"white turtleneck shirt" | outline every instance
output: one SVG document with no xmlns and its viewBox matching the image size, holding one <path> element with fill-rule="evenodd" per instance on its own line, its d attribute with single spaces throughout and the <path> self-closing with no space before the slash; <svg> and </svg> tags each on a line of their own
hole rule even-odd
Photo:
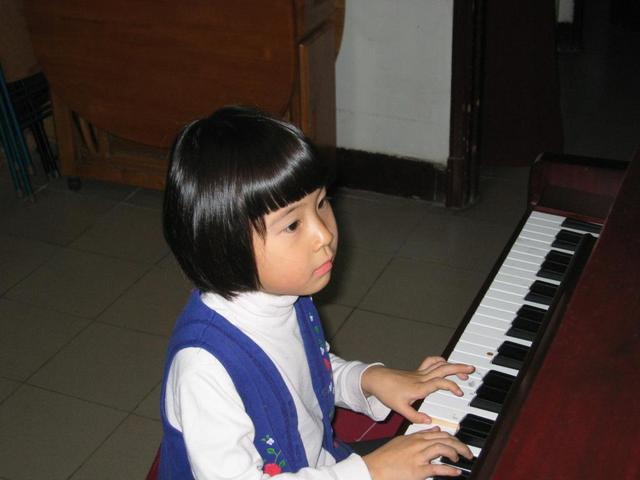
<svg viewBox="0 0 640 480">
<path fill-rule="evenodd" d="M 170 367 L 166 388 L 165 407 L 169 423 L 183 434 L 193 475 L 198 480 L 261 480 L 270 477 L 262 472 L 263 461 L 253 445 L 255 430 L 229 375 L 219 361 L 205 349 L 190 347 L 181 350 L 175 355 Z M 372 480 L 361 456 L 353 454 L 339 463 L 322 447 L 323 429 L 322 414 L 312 386 L 312 381 L 294 306 L 297 297 L 273 295 L 260 292 L 242 293 L 229 302 L 217 294 L 207 293 L 202 295 L 203 302 L 238 328 L 259 346 L 273 362 L 291 393 L 296 409 L 299 433 L 303 442 L 309 466 L 295 473 L 282 473 L 272 477 L 284 480 Z M 376 420 L 383 420 L 390 410 L 374 397 L 365 397 L 361 388 L 361 375 L 370 365 L 354 361 L 346 361 L 330 353 L 333 370 L 336 404 L 367 415 Z"/>
</svg>

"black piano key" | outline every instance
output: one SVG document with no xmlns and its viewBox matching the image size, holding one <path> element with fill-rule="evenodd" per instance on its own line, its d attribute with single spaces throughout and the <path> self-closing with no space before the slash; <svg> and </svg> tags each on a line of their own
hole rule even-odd
<svg viewBox="0 0 640 480">
<path fill-rule="evenodd" d="M 568 265 L 562 263 L 558 263 L 547 259 L 541 264 L 540 270 L 536 273 L 538 277 L 561 281 L 563 280 L 568 267 Z"/>
<path fill-rule="evenodd" d="M 483 378 L 483 384 L 489 385 L 493 387 L 498 388 L 505 391 L 509 391 L 509 390 L 515 381 L 516 377 L 512 375 L 494 370 L 490 370 Z"/>
<path fill-rule="evenodd" d="M 567 230 L 560 230 L 552 243 L 552 247 L 564 249 L 564 250 L 575 251 L 583 235 L 579 233 Z"/>
<path fill-rule="evenodd" d="M 563 252 L 556 250 L 550 250 L 545 257 L 546 260 L 549 260 L 554 262 L 564 264 L 568 266 L 574 255 Z"/>
<path fill-rule="evenodd" d="M 498 354 L 492 360 L 493 364 L 502 366 L 518 370 L 521 369 L 529 349 L 529 347 L 508 341 L 505 341 L 498 349 Z"/>
<path fill-rule="evenodd" d="M 521 317 L 531 321 L 541 324 L 544 320 L 546 314 L 546 310 L 534 306 L 528 305 L 523 305 L 516 313 L 517 317 Z"/>
<path fill-rule="evenodd" d="M 507 336 L 524 340 L 530 341 L 534 340 L 540 328 L 541 323 L 535 322 L 522 317 L 517 317 L 512 323 L 511 327 L 509 329 L 506 333 Z"/>
<path fill-rule="evenodd" d="M 474 457 L 470 460 L 462 456 L 459 456 L 459 460 L 456 462 L 446 457 L 441 457 L 441 463 L 448 465 L 467 471 L 471 471 L 476 461 L 476 457 Z"/>
<path fill-rule="evenodd" d="M 455 436 L 465 444 L 481 448 L 483 447 L 485 442 L 494 423 L 493 421 L 471 414 L 467 414 L 460 423 L 458 431 Z"/>
<path fill-rule="evenodd" d="M 529 293 L 525 296 L 525 300 L 526 300 L 546 305 L 550 305 L 557 290 L 557 285 L 542 281 L 537 280 L 531 285 Z"/>
<path fill-rule="evenodd" d="M 506 334 L 513 337 L 529 341 L 533 341 L 543 322 L 545 317 L 546 311 L 540 308 L 528 305 L 523 305 L 516 314 L 516 318 L 512 321 L 512 325 Z"/>
<path fill-rule="evenodd" d="M 462 470 L 460 475 L 452 477 L 450 476 L 438 476 L 430 477 L 434 480 L 446 480 L 457 479 L 461 479 L 465 480 L 470 478 L 471 473 L 466 471 Z"/>
<path fill-rule="evenodd" d="M 563 222 L 561 226 L 590 233 L 594 233 L 599 234 L 602 229 L 602 225 L 597 224 L 583 221 L 566 218 Z"/>
<path fill-rule="evenodd" d="M 497 413 L 499 413 L 507 395 L 516 377 L 511 375 L 492 370 L 484 376 L 482 385 L 476 391 L 476 395 L 470 404 L 473 407 Z"/>
<path fill-rule="evenodd" d="M 502 406 L 504 403 L 507 393 L 506 391 L 502 390 L 483 384 L 476 391 L 476 395 L 470 403 L 470 406 L 495 413 L 500 413 Z"/>
</svg>

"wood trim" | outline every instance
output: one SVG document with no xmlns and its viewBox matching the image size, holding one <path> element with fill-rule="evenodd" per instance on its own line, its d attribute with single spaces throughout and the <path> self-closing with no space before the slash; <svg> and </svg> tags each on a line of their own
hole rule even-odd
<svg viewBox="0 0 640 480">
<path fill-rule="evenodd" d="M 52 89 L 51 94 L 53 116 L 57 141 L 57 145 L 60 164 L 62 174 L 70 176 L 76 175 L 76 158 L 77 154 L 73 130 L 74 126 L 73 123 L 72 112 L 56 94 Z"/>
<path fill-rule="evenodd" d="M 565 53 L 573 53 L 583 51 L 583 28 L 584 6 L 584 0 L 574 0 L 573 7 L 573 20 L 571 23 L 567 22 L 559 22 L 556 27 L 556 48 L 558 52 Z"/>
<path fill-rule="evenodd" d="M 482 75 L 484 8 L 485 0 L 454 0 L 453 23 L 450 138 L 449 157 L 447 163 L 447 180 L 446 205 L 450 207 L 463 207 L 475 202 L 478 195 L 479 173 L 478 169 L 479 161 L 480 119 L 479 114 L 481 105 Z"/>
<path fill-rule="evenodd" d="M 336 175 L 335 182 L 336 186 L 367 190 L 380 193 L 444 203 L 447 183 L 445 168 L 436 164 L 383 154 L 350 149 L 338 148 L 336 152 Z"/>
</svg>

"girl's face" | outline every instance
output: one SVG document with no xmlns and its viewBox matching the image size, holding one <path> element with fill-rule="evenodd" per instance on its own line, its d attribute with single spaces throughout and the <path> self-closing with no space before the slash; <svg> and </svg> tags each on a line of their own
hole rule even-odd
<svg viewBox="0 0 640 480">
<path fill-rule="evenodd" d="M 267 232 L 264 238 L 253 231 L 253 247 L 262 291 L 273 294 L 286 295 L 308 295 L 316 293 L 326 286 L 330 279 L 333 262 L 336 253 L 338 236 L 336 222 L 324 188 L 311 193 L 300 200 L 263 216 Z"/>
</svg>

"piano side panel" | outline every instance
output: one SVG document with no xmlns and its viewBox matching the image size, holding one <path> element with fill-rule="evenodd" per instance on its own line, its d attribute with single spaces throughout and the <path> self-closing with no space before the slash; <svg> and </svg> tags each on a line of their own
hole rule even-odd
<svg viewBox="0 0 640 480">
<path fill-rule="evenodd" d="M 529 186 L 529 204 L 537 210 L 566 215 L 569 211 L 574 218 L 601 223 L 607 216 L 617 194 L 628 163 L 616 160 L 547 153 L 539 155 L 531 170 Z"/>
<path fill-rule="evenodd" d="M 640 478 L 640 461 L 637 454 L 640 437 L 638 422 L 640 415 L 638 372 L 640 365 L 640 210 L 640 153 L 629 168 L 603 232 L 583 273 L 581 281 L 568 305 L 566 313 L 525 402 L 491 478 L 512 480 L 538 478 Z"/>
</svg>

